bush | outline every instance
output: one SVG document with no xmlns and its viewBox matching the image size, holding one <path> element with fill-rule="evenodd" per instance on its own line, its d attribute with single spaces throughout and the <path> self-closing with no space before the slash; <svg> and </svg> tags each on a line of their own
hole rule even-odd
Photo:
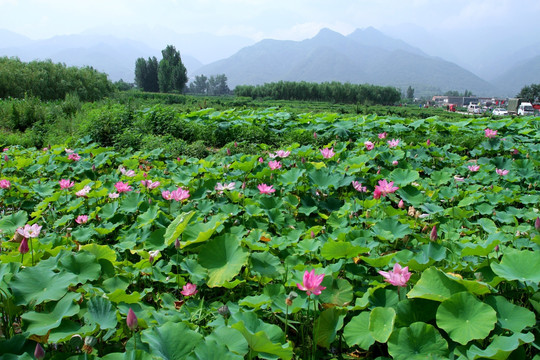
<svg viewBox="0 0 540 360">
<path fill-rule="evenodd" d="M 115 104 L 91 110 L 81 124 L 81 136 L 90 136 L 93 140 L 106 147 L 115 145 L 118 137 L 133 126 L 133 121 L 134 113 L 129 107 L 117 104 Z"/>
</svg>

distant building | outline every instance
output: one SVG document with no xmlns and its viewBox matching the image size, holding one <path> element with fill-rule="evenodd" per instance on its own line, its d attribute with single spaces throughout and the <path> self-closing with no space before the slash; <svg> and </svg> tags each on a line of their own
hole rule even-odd
<svg viewBox="0 0 540 360">
<path fill-rule="evenodd" d="M 472 103 L 481 105 L 485 106 L 500 105 L 505 104 L 505 99 L 501 99 L 490 97 L 481 97 L 483 98 L 473 96 L 469 97 L 455 96 L 445 96 L 447 95 L 439 96 L 432 96 L 432 102 L 434 106 L 440 106 L 445 107 L 450 104 L 455 104 L 459 107 L 465 107 Z"/>
</svg>

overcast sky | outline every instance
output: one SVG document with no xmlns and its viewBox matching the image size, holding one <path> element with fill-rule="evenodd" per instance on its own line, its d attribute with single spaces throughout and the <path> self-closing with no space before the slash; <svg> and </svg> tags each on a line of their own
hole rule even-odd
<svg viewBox="0 0 540 360">
<path fill-rule="evenodd" d="M 238 35 L 258 40 L 266 38 L 299 40 L 314 36 L 321 28 L 326 27 L 347 35 L 357 28 L 372 26 L 379 29 L 404 24 L 416 24 L 431 32 L 441 31 L 466 30 L 475 31 L 481 28 L 500 26 L 510 32 L 525 32 L 530 36 L 537 37 L 540 33 L 540 0 L 534 0 L 330 0 L 90 0 L 0 0 L 0 27 L 36 39 L 48 38 L 57 35 L 76 34 L 93 29 L 104 29 L 112 27 L 132 28 L 132 26 L 165 27 L 182 34 L 206 32 L 218 35 Z"/>
</svg>

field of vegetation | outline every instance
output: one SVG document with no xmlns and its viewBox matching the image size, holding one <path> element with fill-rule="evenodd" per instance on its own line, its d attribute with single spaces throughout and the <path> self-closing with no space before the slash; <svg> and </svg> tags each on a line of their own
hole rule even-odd
<svg viewBox="0 0 540 360">
<path fill-rule="evenodd" d="M 0 304 L 2 332 L 0 340 L 2 359 L 358 359 L 532 359 L 539 350 L 540 272 L 539 166 L 540 154 L 538 118 L 476 118 L 446 113 L 414 115 L 415 108 L 393 107 L 371 113 L 367 107 L 342 105 L 348 111 L 308 111 L 283 107 L 247 108 L 252 99 L 218 99 L 213 109 L 201 98 L 146 94 L 147 99 L 133 98 L 83 104 L 72 98 L 45 104 L 34 99 L 36 113 L 19 111 L 19 120 L 41 114 L 38 122 L 29 120 L 25 129 L 11 122 L 2 129 L 3 150 L 0 161 Z M 13 117 L 14 109 L 28 109 L 30 100 L 3 100 L 0 111 Z"/>
</svg>

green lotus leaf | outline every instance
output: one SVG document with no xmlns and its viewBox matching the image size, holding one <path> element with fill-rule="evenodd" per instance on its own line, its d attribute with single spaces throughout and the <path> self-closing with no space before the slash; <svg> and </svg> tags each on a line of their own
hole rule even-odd
<svg viewBox="0 0 540 360">
<path fill-rule="evenodd" d="M 61 258 L 58 268 L 63 269 L 77 276 L 77 282 L 84 284 L 88 281 L 96 280 L 100 277 L 101 271 L 101 267 L 94 255 L 88 252 L 81 251 L 81 252 L 73 254 L 68 254 Z"/>
<path fill-rule="evenodd" d="M 497 320 L 497 315 L 494 309 L 490 306 L 476 299 L 476 297 L 468 292 L 462 292 L 453 295 L 442 302 L 437 311 L 436 318 L 437 325 L 448 333 L 451 339 L 463 345 L 474 339 L 481 339 L 486 338 L 494 327 Z"/>
<path fill-rule="evenodd" d="M 199 264 L 208 270 L 208 280 L 207 285 L 210 287 L 222 286 L 225 282 L 232 280 L 240 271 L 243 266 L 247 264 L 249 255 L 247 250 L 241 247 L 240 240 L 229 236 L 221 236 L 207 242 L 201 249 L 199 255 Z"/>
<path fill-rule="evenodd" d="M 92 297 L 88 302 L 88 316 L 91 322 L 95 323 L 99 325 L 101 329 L 111 329 L 115 328 L 117 324 L 117 320 L 116 311 L 113 307 L 112 303 L 107 299 L 103 297 Z"/>
<path fill-rule="evenodd" d="M 184 230 L 182 234 L 182 240 L 180 243 L 180 248 L 184 248 L 188 246 L 193 244 L 207 241 L 214 233 L 225 221 L 228 217 L 228 214 L 220 214 L 212 217 L 209 221 L 205 223 L 201 222 L 192 223 L 187 226 Z"/>
<path fill-rule="evenodd" d="M 397 186 L 401 187 L 409 184 L 415 181 L 419 178 L 419 173 L 416 171 L 407 169 L 397 168 L 390 173 L 389 178 L 392 181 L 394 181 L 394 185 Z"/>
<path fill-rule="evenodd" d="M 535 313 L 525 308 L 515 305 L 510 302 L 505 298 L 501 296 L 491 296 L 486 298 L 485 302 L 494 308 L 497 314 L 497 318 L 500 325 L 503 329 L 510 330 L 515 333 L 518 333 L 527 327 L 533 327 L 536 323 Z"/>
<path fill-rule="evenodd" d="M 343 324 L 343 320 L 346 313 L 346 309 L 339 309 L 335 307 L 332 307 L 321 312 L 319 316 L 313 325 L 314 329 L 315 337 L 317 344 L 328 349 L 335 339 L 338 331 L 342 328 Z"/>
<path fill-rule="evenodd" d="M 393 331 L 394 327 L 394 323 L 396 318 L 396 313 L 394 308 L 386 307 L 376 307 L 371 311 L 369 319 L 369 324 L 368 328 L 371 335 L 375 340 L 381 343 L 385 343 L 388 339 Z"/>
<path fill-rule="evenodd" d="M 540 269 L 540 252 L 535 251 L 507 249 L 505 252 L 500 263 L 492 263 L 491 266 L 492 270 L 499 276 L 509 281 L 513 280 L 526 281 L 531 281 L 535 283 L 540 283 L 540 272 L 537 270 Z"/>
<path fill-rule="evenodd" d="M 100 218 L 104 219 L 102 220 L 107 220 L 113 217 L 113 216 L 117 214 L 119 203 L 115 201 L 115 202 L 108 203 L 105 205 L 103 207 L 99 213 Z"/>
<path fill-rule="evenodd" d="M 194 350 L 194 355 L 191 359 L 202 360 L 242 360 L 245 358 L 243 356 L 229 352 L 228 349 L 224 343 L 216 341 L 215 339 L 211 339 L 205 338 L 203 342 L 199 342 L 197 346 Z"/>
<path fill-rule="evenodd" d="M 101 245 L 93 243 L 81 246 L 80 251 L 85 251 L 94 255 L 98 259 L 104 259 L 109 261 L 115 264 L 117 255 L 115 251 L 110 247 L 106 245 Z"/>
<path fill-rule="evenodd" d="M 491 219 L 486 218 L 482 218 L 478 220 L 477 223 L 479 225 L 483 228 L 483 230 L 490 234 L 494 233 L 498 231 L 498 229 L 496 225 Z"/>
<path fill-rule="evenodd" d="M 341 241 L 327 241 L 323 246 L 321 250 L 321 256 L 326 259 L 330 260 L 342 258 L 351 258 L 357 256 L 362 253 L 369 251 L 369 248 L 360 247 L 354 245 L 349 242 Z"/>
<path fill-rule="evenodd" d="M 365 311 L 352 318 L 350 322 L 345 326 L 343 334 L 346 342 L 349 347 L 356 345 L 365 350 L 368 350 L 370 346 L 374 344 L 375 340 L 372 336 L 369 330 L 369 326 L 370 312 Z"/>
<path fill-rule="evenodd" d="M 523 333 L 517 333 L 510 336 L 505 336 L 495 335 L 490 344 L 484 351 L 473 344 L 467 352 L 467 358 L 471 360 L 480 359 L 486 359 L 505 360 L 521 345 L 525 343 L 532 343 L 534 340 L 534 335 L 531 333 L 521 334 Z"/>
<path fill-rule="evenodd" d="M 214 340 L 218 343 L 222 343 L 227 347 L 229 352 L 243 356 L 247 354 L 249 350 L 249 346 L 246 340 L 242 334 L 235 329 L 230 327 L 222 326 L 217 328 L 209 335 L 205 337 L 205 341 Z"/>
<path fill-rule="evenodd" d="M 119 211 L 129 214 L 133 213 L 139 209 L 139 205 L 143 200 L 143 196 L 140 194 L 134 191 L 133 191 L 123 195 L 122 196 L 120 203 Z"/>
<path fill-rule="evenodd" d="M 392 253 L 385 255 L 376 257 L 366 256 L 360 256 L 361 259 L 368 264 L 374 267 L 378 268 L 383 267 L 388 265 L 397 254 L 398 253 Z"/>
<path fill-rule="evenodd" d="M 138 224 L 137 228 L 141 228 L 150 226 L 155 220 L 158 217 L 159 213 L 159 208 L 157 205 L 153 205 L 149 207 L 149 208 L 146 212 L 137 217 L 137 224 Z"/>
<path fill-rule="evenodd" d="M 448 345 L 446 341 L 437 330 L 432 325 L 421 322 L 416 322 L 407 327 L 402 327 L 393 332 L 388 341 L 388 351 L 394 360 L 418 360 L 444 358 L 448 355 Z"/>
<path fill-rule="evenodd" d="M 67 292 L 70 285 L 78 283 L 77 275 L 67 272 L 63 272 L 57 273 L 49 269 L 45 269 L 39 266 L 24 268 L 13 277 L 9 284 L 12 289 L 16 305 L 26 305 L 31 304 L 38 305 L 45 301 L 53 301 L 61 299 Z"/>
<path fill-rule="evenodd" d="M 277 178 L 278 183 L 280 183 L 284 185 L 296 185 L 305 172 L 305 169 L 293 168 L 281 175 Z"/>
<path fill-rule="evenodd" d="M 165 234 L 164 239 L 166 246 L 170 246 L 183 232 L 187 226 L 192 217 L 195 215 L 195 211 L 191 211 L 187 213 L 182 213 L 178 215 L 172 223 L 168 226 Z"/>
<path fill-rule="evenodd" d="M 423 322 L 428 323 L 435 320 L 437 308 L 440 304 L 439 302 L 417 298 L 418 299 L 406 299 L 401 301 L 397 304 L 396 313 L 397 311 L 396 325 L 400 326 L 409 326 L 413 323 L 418 322 Z"/>
<path fill-rule="evenodd" d="M 319 300 L 323 303 L 327 304 L 331 304 L 342 307 L 346 306 L 352 302 L 353 298 L 353 288 L 351 284 L 345 279 L 334 279 L 331 277 L 326 277 L 323 281 L 321 285 L 327 287 L 319 296 Z"/>
<path fill-rule="evenodd" d="M 448 276 L 441 271 L 433 267 L 432 267 L 425 270 L 422 274 L 419 280 L 409 292 L 407 295 L 408 298 L 420 298 L 438 301 L 443 301 L 449 298 L 454 294 L 467 290 L 465 286 L 461 284 L 455 279 Z"/>
<path fill-rule="evenodd" d="M 313 170 L 308 173 L 308 177 L 314 186 L 322 189 L 326 189 L 333 185 L 334 188 L 338 188 L 343 176 L 339 174 L 335 173 L 331 173 L 327 168 L 324 168 L 319 170 Z"/>
<path fill-rule="evenodd" d="M 67 341 L 69 341 L 74 334 L 78 334 L 82 336 L 89 335 L 95 332 L 96 328 L 95 324 L 85 323 L 82 327 L 80 322 L 73 321 L 65 317 L 61 322 L 59 326 L 52 329 L 49 334 L 48 341 L 51 343 L 57 343 Z M 76 316 L 75 319 L 78 320 Z"/>
<path fill-rule="evenodd" d="M 249 296 L 248 296 L 240 300 L 239 300 L 238 304 L 242 306 L 244 306 L 255 309 L 259 310 L 262 306 L 266 308 L 266 306 L 272 303 L 271 299 L 268 295 L 264 294 L 259 295 Z"/>
<path fill-rule="evenodd" d="M 187 325 L 181 322 L 167 322 L 157 327 L 151 327 L 141 332 L 141 340 L 149 345 L 150 353 L 155 357 L 165 360 L 179 360 L 186 359 L 191 353 L 196 346 L 203 341 L 203 336 L 190 329 Z"/>
<path fill-rule="evenodd" d="M 70 293 L 63 297 L 55 306 L 52 312 L 49 313 L 32 311 L 24 313 L 21 317 L 28 325 L 26 331 L 33 335 L 42 336 L 47 334 L 49 330 L 56 328 L 60 325 L 63 318 L 73 316 L 79 312 L 80 308 L 74 301 L 80 299 L 81 294 L 75 293 Z"/>
<path fill-rule="evenodd" d="M 284 271 L 283 267 L 280 260 L 277 256 L 273 255 L 269 252 L 253 252 L 250 257 L 251 265 L 251 270 L 259 275 L 264 276 L 271 278 L 275 278 L 281 275 Z"/>
<path fill-rule="evenodd" d="M 12 235 L 16 232 L 17 228 L 22 227 L 26 224 L 28 220 L 28 214 L 24 211 L 21 210 L 16 213 L 4 216 L 0 220 L 0 227 L 3 233 Z"/>
<path fill-rule="evenodd" d="M 397 219 L 387 217 L 380 221 L 375 224 L 372 229 L 374 234 L 383 240 L 394 241 L 402 238 L 412 233 L 412 231 L 409 226 L 410 225 L 400 223 Z"/>
</svg>

